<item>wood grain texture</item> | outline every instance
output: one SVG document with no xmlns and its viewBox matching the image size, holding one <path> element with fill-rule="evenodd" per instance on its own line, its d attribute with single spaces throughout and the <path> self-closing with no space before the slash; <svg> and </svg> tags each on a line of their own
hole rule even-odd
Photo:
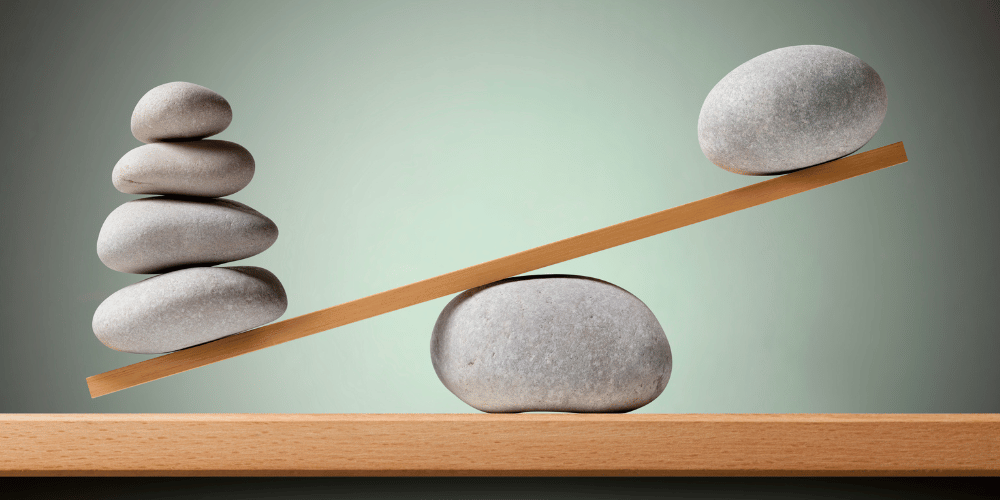
<svg viewBox="0 0 1000 500">
<path fill-rule="evenodd" d="M 445 274 L 335 306 L 171 353 L 89 377 L 87 381 L 91 396 L 97 397 L 230 358 L 462 291 L 696 223 L 908 161 L 903 144 L 898 143 L 794 172 L 714 196 Z"/>
<path fill-rule="evenodd" d="M 301 414 L 0 414 L 0 476 L 36 475 L 233 475 L 350 476 L 354 475 L 441 476 L 477 475 L 482 476 L 656 476 L 660 475 L 793 476 L 913 476 L 1000 475 L 1000 414 L 469 414 Z"/>
</svg>

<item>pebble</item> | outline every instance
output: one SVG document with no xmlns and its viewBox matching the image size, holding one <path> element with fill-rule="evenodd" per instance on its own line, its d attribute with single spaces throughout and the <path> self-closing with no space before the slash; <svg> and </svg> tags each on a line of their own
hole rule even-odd
<svg viewBox="0 0 1000 500">
<path fill-rule="evenodd" d="M 95 313 L 92 326 L 95 334 L 102 343 L 117 351 L 145 354 L 166 353 L 214 340 L 260 326 L 279 318 L 287 309 L 287 297 L 284 289 L 274 274 L 260 267 L 236 266 L 232 267 L 204 267 L 184 269 L 152 277 L 119 290 L 103 301 Z"/>
<path fill-rule="evenodd" d="M 438 318 L 432 333 L 431 355 L 434 368 L 443 384 L 464 402 L 484 412 L 558 411 L 563 412 L 627 412 L 652 402 L 666 387 L 672 367 L 671 351 L 665 334 L 655 316 L 643 302 L 622 288 L 594 278 L 565 275 L 537 275 L 507 279 L 461 293 L 448 303 Z"/>
<path fill-rule="evenodd" d="M 170 194 L 203 197 L 219 197 L 234 194 L 248 185 L 254 175 L 255 165 L 253 157 L 245 148 L 232 142 L 217 140 L 196 140 L 198 141 L 147 144 L 131 150 L 120 159 L 112 171 L 112 182 L 115 188 L 124 193 L 133 194 Z"/>
<path fill-rule="evenodd" d="M 139 140 L 146 143 L 169 141 L 198 139 L 218 134 L 227 128 L 232 120 L 232 110 L 230 104 L 219 94 L 203 86 L 185 82 L 173 82 L 157 86 L 146 93 L 138 102 L 131 117 L 131 132 Z"/>
<path fill-rule="evenodd" d="M 725 76 L 709 93 L 702 106 L 698 124 L 698 138 L 703 152 L 713 163 L 731 172 L 749 175 L 767 175 L 784 173 L 836 159 L 857 151 L 872 138 L 882 123 L 887 111 L 887 96 L 884 83 L 874 69 L 857 57 L 837 48 L 815 45 L 804 45 L 776 49 L 747 61 Z"/>
<path fill-rule="evenodd" d="M 108 216 L 99 233 L 97 244 L 97 252 L 100 259 L 107 267 L 120 272 L 143 274 L 164 272 L 183 267 L 220 264 L 246 258 L 262 252 L 272 245 L 278 237 L 278 229 L 273 221 L 244 204 L 226 199 L 211 199 L 165 196 L 138 199 L 122 204 Z"/>
</svg>

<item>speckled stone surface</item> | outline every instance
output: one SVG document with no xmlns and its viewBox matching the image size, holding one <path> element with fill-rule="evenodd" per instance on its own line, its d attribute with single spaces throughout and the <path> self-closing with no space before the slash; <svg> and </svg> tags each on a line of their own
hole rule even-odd
<svg viewBox="0 0 1000 500">
<path fill-rule="evenodd" d="M 219 197 L 234 194 L 248 185 L 254 175 L 255 165 L 253 157 L 245 148 L 232 142 L 217 140 L 197 140 L 182 142 L 146 144 L 129 151 L 117 163 L 112 172 L 112 184 L 121 192 L 132 194 L 171 194 L 204 197 Z"/>
<path fill-rule="evenodd" d="M 97 252 L 101 261 L 113 270 L 130 273 L 157 273 L 190 266 L 219 264 L 249 257 L 264 251 L 274 243 L 278 236 L 278 229 L 272 220 L 245 205 L 231 200 L 165 196 L 139 199 L 127 202 L 112 211 L 101 228 L 97 243 Z"/>
<path fill-rule="evenodd" d="M 108 347 L 123 352 L 150 354 L 170 352 L 210 341 L 257 327 L 279 318 L 287 308 L 287 299 L 285 291 L 276 276 L 263 268 L 244 266 L 190 268 L 152 277 L 119 290 L 105 300 L 98 308 L 93 319 L 93 330 L 98 339 Z"/>
<path fill-rule="evenodd" d="M 665 334 L 652 312 L 636 297 L 615 285 L 592 278 L 562 275 L 540 275 L 508 279 L 460 293 L 444 308 L 434 327 L 431 342 L 432 363 L 440 379 L 449 390 L 469 405 L 486 412 L 560 411 L 565 412 L 624 412 L 634 410 L 654 400 L 666 387 L 672 367 L 671 351 Z"/>
<path fill-rule="evenodd" d="M 226 129 L 232 121 L 232 110 L 230 104 L 219 94 L 203 86 L 185 82 L 171 82 L 156 87 L 147 92 L 139 101 L 134 109 L 131 119 L 131 132 L 139 140 L 146 143 L 165 141 L 199 139 L 217 134 Z"/>
<path fill-rule="evenodd" d="M 816 45 L 805 45 L 777 49 L 754 58 L 731 71 L 710 91 L 702 107 L 698 124 L 698 137 L 703 152 L 713 163 L 731 172 L 750 175 L 778 174 L 830 161 L 857 151 L 872 138 L 882 123 L 887 111 L 887 90 L 878 74 L 858 57 L 836 48 Z"/>
</svg>

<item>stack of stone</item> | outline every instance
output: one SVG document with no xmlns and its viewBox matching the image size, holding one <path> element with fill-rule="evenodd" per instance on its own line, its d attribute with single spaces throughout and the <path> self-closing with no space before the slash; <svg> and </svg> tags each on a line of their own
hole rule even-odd
<svg viewBox="0 0 1000 500">
<path fill-rule="evenodd" d="M 159 195 L 126 202 L 109 214 L 98 236 L 97 253 L 102 262 L 115 271 L 139 274 L 163 273 L 119 290 L 99 305 L 93 320 L 93 330 L 100 341 L 114 350 L 136 353 L 166 353 L 214 340 L 271 322 L 283 314 L 288 304 L 283 286 L 271 272 L 257 267 L 210 267 L 249 257 L 268 249 L 277 239 L 278 229 L 270 219 L 246 205 L 219 197 L 231 195 L 248 185 L 255 171 L 255 160 L 244 147 L 223 140 L 202 140 L 225 130 L 232 120 L 232 108 L 222 96 L 207 88 L 190 83 L 176 82 L 155 87 L 140 99 L 131 117 L 131 132 L 145 144 L 126 153 L 112 170 L 112 184 L 123 193 Z"/>
</svg>

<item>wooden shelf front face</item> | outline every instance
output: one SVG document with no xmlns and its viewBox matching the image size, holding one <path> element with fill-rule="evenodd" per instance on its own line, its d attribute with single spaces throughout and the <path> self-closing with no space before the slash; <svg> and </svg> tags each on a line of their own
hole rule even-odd
<svg viewBox="0 0 1000 500">
<path fill-rule="evenodd" d="M 525 414 L 503 415 L 477 414 L 0 414 L 0 476 L 669 476 L 1000 476 L 1000 414 Z"/>
</svg>

